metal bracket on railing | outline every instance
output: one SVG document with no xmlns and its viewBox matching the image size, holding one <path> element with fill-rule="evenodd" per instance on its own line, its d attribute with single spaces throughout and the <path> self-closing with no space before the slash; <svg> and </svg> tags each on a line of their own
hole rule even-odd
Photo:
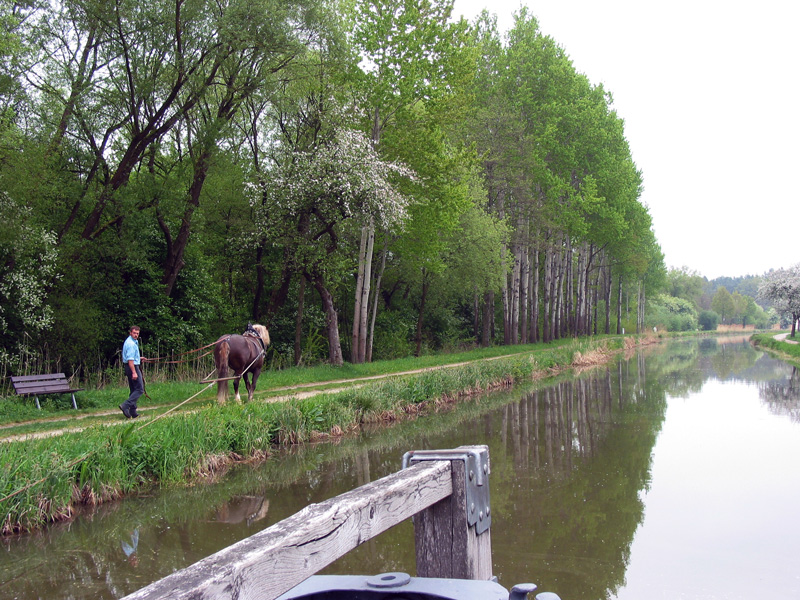
<svg viewBox="0 0 800 600">
<path fill-rule="evenodd" d="M 488 477 L 490 470 L 488 447 L 483 445 L 480 446 L 466 446 L 454 449 L 436 450 L 421 450 L 405 452 L 401 467 L 406 468 L 417 462 L 428 461 L 463 461 L 465 466 L 466 480 L 466 509 L 468 525 L 476 527 L 476 533 L 480 534 L 489 529 L 491 522 L 491 514 Z"/>
</svg>

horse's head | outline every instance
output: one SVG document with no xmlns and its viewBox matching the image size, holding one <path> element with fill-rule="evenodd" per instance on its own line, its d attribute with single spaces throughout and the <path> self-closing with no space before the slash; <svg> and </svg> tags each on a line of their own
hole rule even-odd
<svg viewBox="0 0 800 600">
<path fill-rule="evenodd" d="M 251 329 L 255 330 L 258 335 L 262 341 L 265 347 L 270 344 L 270 339 L 268 331 L 266 327 L 262 325 L 258 324 L 253 324 Z"/>
</svg>

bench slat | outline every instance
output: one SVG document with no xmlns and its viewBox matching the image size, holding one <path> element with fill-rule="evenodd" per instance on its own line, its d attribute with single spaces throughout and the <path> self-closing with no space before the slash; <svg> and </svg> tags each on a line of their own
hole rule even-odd
<svg viewBox="0 0 800 600">
<path fill-rule="evenodd" d="M 10 376 L 12 383 L 22 382 L 37 381 L 49 380 L 66 379 L 65 373 L 55 373 L 53 374 L 27 375 L 25 376 Z"/>
<path fill-rule="evenodd" d="M 12 383 L 17 394 L 23 396 L 41 394 L 57 394 L 72 393 L 83 390 L 83 388 L 71 388 L 69 382 L 63 373 L 58 374 L 36 375 L 10 377 Z"/>
<path fill-rule="evenodd" d="M 26 395 L 47 394 L 60 394 L 73 393 L 84 390 L 81 388 L 73 389 L 66 385 L 59 385 L 57 386 L 35 386 L 19 388 L 20 387 L 15 388 L 16 393 L 22 396 Z"/>
</svg>

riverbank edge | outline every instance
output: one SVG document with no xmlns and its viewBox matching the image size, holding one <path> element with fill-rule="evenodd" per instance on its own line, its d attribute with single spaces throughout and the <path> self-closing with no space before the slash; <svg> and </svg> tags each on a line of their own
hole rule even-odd
<svg viewBox="0 0 800 600">
<path fill-rule="evenodd" d="M 486 360 L 447 369 L 426 371 L 415 375 L 397 376 L 335 392 L 323 392 L 310 398 L 208 407 L 189 414 L 177 414 L 169 418 L 114 427 L 96 426 L 75 434 L 66 433 L 56 438 L 16 442 L 0 449 L 0 512 L 3 516 L 0 532 L 4 536 L 32 532 L 55 522 L 71 519 L 80 505 L 97 505 L 163 485 L 187 485 L 218 475 L 235 462 L 265 460 L 276 448 L 355 433 L 365 424 L 393 422 L 436 412 L 462 398 L 526 380 L 552 377 L 571 368 L 601 365 L 620 352 L 661 341 L 662 337 L 649 335 L 613 340 L 576 340 L 567 346 L 548 348 L 499 360 Z"/>
<path fill-rule="evenodd" d="M 768 352 L 775 357 L 796 366 L 800 366 L 800 344 L 793 341 L 788 341 L 776 339 L 773 333 L 756 333 L 750 339 L 751 344 Z"/>
</svg>

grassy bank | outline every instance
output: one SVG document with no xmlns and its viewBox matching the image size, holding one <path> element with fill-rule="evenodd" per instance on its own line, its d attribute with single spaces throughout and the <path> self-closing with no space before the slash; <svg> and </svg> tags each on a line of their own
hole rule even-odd
<svg viewBox="0 0 800 600">
<path fill-rule="evenodd" d="M 180 484 L 215 474 L 232 461 L 263 458 L 280 445 L 295 444 L 327 436 L 340 436 L 366 423 L 389 422 L 410 415 L 423 414 L 460 396 L 551 373 L 571 365 L 600 362 L 622 347 L 622 340 L 608 339 L 532 347 L 528 352 L 494 360 L 480 360 L 459 366 L 390 378 L 300 400 L 273 402 L 256 401 L 242 405 L 230 403 L 222 407 L 207 401 L 190 412 L 174 413 L 167 418 L 123 422 L 114 426 L 96 423 L 78 433 L 67 433 L 52 438 L 1 444 L 0 451 L 0 527 L 4 535 L 36 529 L 56 520 L 68 519 L 79 504 L 99 504 L 154 485 Z M 465 360 L 460 356 L 446 364 Z"/>
<path fill-rule="evenodd" d="M 786 339 L 790 341 L 779 340 L 775 338 L 775 332 L 761 333 L 753 335 L 751 339 L 751 343 L 778 355 L 780 358 L 796 364 L 800 364 L 800 344 L 792 342 L 791 338 Z M 798 336 L 796 341 L 800 341 L 800 336 Z"/>
<path fill-rule="evenodd" d="M 323 389 L 341 381 L 348 381 L 427 368 L 441 367 L 464 362 L 501 357 L 511 354 L 525 354 L 547 352 L 570 345 L 573 340 L 560 340 L 545 344 L 536 344 L 479 348 L 460 353 L 433 355 L 361 364 L 345 364 L 341 366 L 322 365 L 263 371 L 258 382 L 255 399 L 261 399 L 281 395 L 299 387 L 310 389 Z M 128 396 L 127 383 L 121 373 L 113 385 L 90 386 L 76 394 L 78 411 L 71 410 L 70 395 L 40 397 L 41 410 L 36 409 L 33 400 L 17 398 L 9 391 L 5 397 L 0 396 L 0 425 L 45 420 L 57 418 L 93 415 L 100 411 L 115 411 L 119 417 L 118 405 Z M 144 372 L 148 396 L 140 397 L 139 408 L 176 404 L 195 394 L 202 387 L 197 383 L 211 370 L 204 364 L 191 377 L 183 372 L 180 378 L 170 378 L 156 365 L 144 364 Z M 194 405 L 205 403 L 216 395 L 213 388 L 195 398 Z M 616 343 L 613 338 L 608 338 L 609 344 Z"/>
</svg>

